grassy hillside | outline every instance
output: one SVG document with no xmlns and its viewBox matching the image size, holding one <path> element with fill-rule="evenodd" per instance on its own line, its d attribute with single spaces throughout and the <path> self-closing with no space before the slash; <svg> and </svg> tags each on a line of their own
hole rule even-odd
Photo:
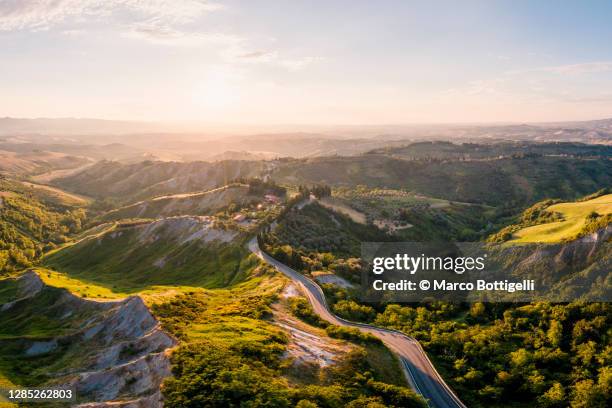
<svg viewBox="0 0 612 408">
<path fill-rule="evenodd" d="M 43 261 L 47 267 L 66 273 L 72 278 L 107 288 L 114 292 L 129 293 L 137 292 L 156 285 L 183 286 L 224 287 L 239 277 L 241 256 L 245 253 L 238 231 L 218 230 L 210 219 L 197 217 L 176 217 L 150 222 L 143 222 L 116 228 L 99 236 L 84 240 L 49 255 Z"/>
<path fill-rule="evenodd" d="M 354 157 L 334 157 L 287 161 L 272 174 L 274 179 L 289 183 L 325 183 L 334 186 L 351 186 L 364 185 L 375 188 L 385 188 L 402 189 L 419 193 L 432 197 L 449 200 L 509 207 L 524 206 L 542 199 L 552 197 L 567 199 L 574 199 L 612 184 L 612 160 L 596 160 L 568 157 L 522 157 L 483 161 L 405 160 L 379 154 L 371 154 Z"/>
<path fill-rule="evenodd" d="M 213 163 L 203 162 L 189 162 L 185 163 L 148 161 L 131 164 L 122 164 L 118 162 L 102 161 L 76 174 L 54 180 L 53 183 L 65 189 L 100 199 L 113 198 L 121 202 L 126 203 L 168 194 L 184 193 L 209 190 L 224 185 L 238 178 L 259 175 L 266 170 L 267 163 L 259 161 L 255 162 L 245 161 L 226 161 Z"/>
<path fill-rule="evenodd" d="M 92 201 L 86 197 L 71 193 L 62 190 L 48 185 L 32 183 L 33 182 L 22 181 L 21 184 L 26 187 L 31 194 L 38 197 L 42 200 L 59 206 L 70 207 L 85 207 Z"/>
<path fill-rule="evenodd" d="M 607 188 L 574 201 L 567 201 L 547 199 L 534 204 L 521 213 L 512 224 L 505 227 L 487 239 L 492 242 L 529 243 L 556 243 L 573 241 L 585 235 L 599 231 L 604 229 L 612 223 L 612 194 L 608 194 L 611 189 Z"/>
<path fill-rule="evenodd" d="M 551 205 L 546 208 L 547 213 L 559 214 L 560 220 L 527 227 L 519 230 L 514 233 L 511 242 L 542 242 L 546 243 L 557 242 L 570 239 L 579 235 L 585 228 L 591 219 L 612 214 L 612 194 L 607 194 L 599 197 L 584 201 L 560 203 Z"/>
<path fill-rule="evenodd" d="M 259 265 L 251 270 L 250 278 L 228 289 L 189 293 L 154 305 L 153 309 L 165 328 L 182 340 L 182 345 L 173 355 L 173 377 L 166 380 L 163 389 L 166 407 L 203 406 L 240 406 L 252 401 L 253 406 L 284 407 L 317 407 L 337 408 L 352 406 L 424 407 L 423 402 L 396 377 L 400 374 L 394 357 L 384 348 L 377 345 L 359 344 L 330 339 L 323 330 L 309 326 L 301 326 L 301 331 L 287 325 L 288 319 L 287 300 L 279 296 L 286 281 L 267 266 Z M 341 345 L 341 352 L 334 356 L 333 363 L 322 366 L 295 358 L 292 350 L 298 348 L 302 351 L 325 354 L 317 347 L 306 344 L 304 338 L 316 338 L 319 346 L 333 342 Z"/>
<path fill-rule="evenodd" d="M 213 213 L 232 204 L 238 207 L 246 206 L 258 200 L 259 198 L 249 194 L 249 187 L 245 185 L 240 185 L 236 184 L 212 190 L 201 192 L 171 195 L 158 197 L 119 208 L 119 209 L 108 212 L 100 218 L 104 221 L 117 220 L 131 218 L 153 218 L 180 215 L 204 215 Z"/>
<path fill-rule="evenodd" d="M 3 303 L 0 313 L 0 383 L 8 383 L 21 386 L 50 386 L 54 384 L 68 384 L 75 388 L 78 402 L 115 399 L 145 395 L 157 392 L 162 376 L 167 375 L 169 363 L 163 352 L 175 342 L 157 327 L 157 323 L 139 298 L 134 297 L 114 302 L 97 302 L 81 299 L 64 290 L 44 285 L 33 272 L 28 272 L 16 279 L 0 279 L 0 292 L 7 287 L 17 289 L 12 303 Z"/>
</svg>

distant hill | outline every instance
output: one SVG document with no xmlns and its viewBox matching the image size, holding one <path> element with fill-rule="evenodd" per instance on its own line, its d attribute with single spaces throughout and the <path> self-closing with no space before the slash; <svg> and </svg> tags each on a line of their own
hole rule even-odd
<svg viewBox="0 0 612 408">
<path fill-rule="evenodd" d="M 612 161 L 607 159 L 594 159 L 572 157 L 540 156 L 513 157 L 496 160 L 474 161 L 444 160 L 404 160 L 384 154 L 371 154 L 352 157 L 329 157 L 286 161 L 272 173 L 272 177 L 279 182 L 299 183 L 325 183 L 335 186 L 354 186 L 361 185 L 409 190 L 442 199 L 500 206 L 524 206 L 542 199 L 552 197 L 567 199 L 574 199 L 612 184 Z"/>
<path fill-rule="evenodd" d="M 152 218 L 182 215 L 207 215 L 228 206 L 233 203 L 242 206 L 258 200 L 258 197 L 249 195 L 249 187 L 245 185 L 230 185 L 221 188 L 202 192 L 179 194 L 158 197 L 122 207 L 104 214 L 102 220 L 107 221 L 131 218 Z"/>
<path fill-rule="evenodd" d="M 90 162 L 86 158 L 74 156 L 62 153 L 40 150 L 32 150 L 19 152 L 3 150 L 0 145 L 0 174 L 4 174 L 16 176 L 25 176 L 34 175 L 50 171 L 75 168 L 85 165 Z"/>
<path fill-rule="evenodd" d="M 252 152 L 244 151 L 228 151 L 209 157 L 206 161 L 213 161 L 236 160 L 245 160 L 249 161 L 260 160 L 267 160 L 277 158 L 277 154 L 272 153 Z"/>
<path fill-rule="evenodd" d="M 130 160 L 145 157 L 179 161 L 234 159 L 239 160 L 284 157 L 300 158 L 339 155 L 356 155 L 376 149 L 403 146 L 410 142 L 441 140 L 476 143 L 503 141 L 546 142 L 570 142 L 612 145 L 612 119 L 577 122 L 520 124 L 441 124 L 419 125 L 353 126 L 268 126 L 268 130 L 262 132 L 261 127 L 223 128 L 211 126 L 191 126 L 91 119 L 25 119 L 3 118 L 0 122 L 0 143 L 38 145 L 40 149 L 101 159 Z M 101 146 L 98 155 L 92 146 Z M 122 145 L 122 149 L 110 147 L 117 144 Z"/>
<path fill-rule="evenodd" d="M 54 180 L 54 184 L 71 191 L 97 198 L 115 198 L 120 201 L 126 203 L 162 195 L 208 190 L 225 185 L 238 178 L 258 176 L 266 172 L 271 164 L 260 161 L 225 161 L 213 163 L 205 162 L 193 162 L 185 163 L 148 161 L 130 164 L 106 161 L 101 161 L 95 165 L 87 168 L 81 172 L 67 177 Z"/>
<path fill-rule="evenodd" d="M 161 125 L 142 122 L 109 120 L 86 118 L 14 118 L 6 117 L 0 119 L 0 135 L 29 134 L 35 133 L 73 135 L 92 134 L 105 134 L 130 133 L 148 131 L 159 129 Z"/>
<path fill-rule="evenodd" d="M 552 156 L 571 156 L 575 157 L 612 158 L 612 145 L 593 145 L 571 142 L 540 143 L 524 141 L 502 141 L 469 142 L 427 141 L 417 142 L 399 147 L 387 147 L 373 150 L 367 153 L 374 154 L 385 154 L 393 157 L 419 160 L 428 159 L 451 160 L 476 160 L 497 159 L 506 157 L 535 155 Z"/>
</svg>

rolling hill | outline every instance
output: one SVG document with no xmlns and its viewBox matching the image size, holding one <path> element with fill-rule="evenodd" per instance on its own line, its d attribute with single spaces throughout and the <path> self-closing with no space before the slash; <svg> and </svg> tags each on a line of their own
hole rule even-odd
<svg viewBox="0 0 612 408">
<path fill-rule="evenodd" d="M 521 207 L 545 198 L 574 199 L 612 184 L 612 160 L 549 156 L 505 158 L 497 160 L 477 161 L 445 160 L 403 160 L 380 154 L 371 154 L 353 157 L 325 157 L 306 160 L 290 160 L 277 167 L 271 176 L 275 181 L 295 184 L 326 183 L 333 186 L 353 186 L 362 185 L 381 188 L 403 189 L 442 199 L 498 206 Z"/>
<path fill-rule="evenodd" d="M 90 162 L 87 158 L 60 153 L 35 149 L 21 152 L 3 150 L 0 146 L 0 174 L 16 176 L 30 176 L 54 170 L 70 169 L 80 167 Z"/>
<path fill-rule="evenodd" d="M 66 247 L 45 257 L 43 265 L 66 274 L 71 278 L 103 287 L 117 293 L 132 293 L 156 286 L 177 286 L 224 287 L 232 282 L 240 279 L 240 261 L 245 253 L 239 232 L 217 228 L 214 221 L 208 217 L 184 216 L 126 224 L 119 224 L 114 228 Z"/>
<path fill-rule="evenodd" d="M 153 218 L 180 215 L 203 215 L 213 213 L 232 204 L 234 204 L 241 207 L 255 202 L 261 198 L 249 194 L 249 185 L 233 184 L 208 191 L 162 196 L 139 202 L 110 211 L 101 217 L 102 220 L 107 221 L 131 218 Z"/>
<path fill-rule="evenodd" d="M 523 242 L 527 243 L 532 242 L 544 242 L 548 243 L 559 242 L 572 239 L 584 233 L 590 222 L 596 221 L 599 218 L 607 218 L 611 220 L 609 216 L 612 212 L 612 194 L 605 194 L 598 197 L 582 201 L 559 203 L 548 206 L 544 211 L 554 214 L 559 214 L 559 221 L 548 222 L 523 228 L 513 233 L 513 239 L 509 242 L 516 243 Z"/>
<path fill-rule="evenodd" d="M 70 191 L 97 198 L 114 198 L 122 202 L 127 203 L 163 195 L 208 190 L 225 185 L 238 178 L 258 176 L 267 171 L 270 166 L 268 162 L 232 161 L 226 161 L 213 163 L 203 162 L 190 162 L 186 163 L 145 161 L 140 163 L 128 164 L 106 161 L 101 161 L 95 165 L 87 168 L 81 172 L 64 178 L 60 178 L 53 181 L 55 185 Z"/>
</svg>

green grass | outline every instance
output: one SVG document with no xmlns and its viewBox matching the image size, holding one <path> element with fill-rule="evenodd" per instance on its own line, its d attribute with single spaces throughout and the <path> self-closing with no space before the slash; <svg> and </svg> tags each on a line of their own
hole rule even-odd
<svg viewBox="0 0 612 408">
<path fill-rule="evenodd" d="M 74 281 L 62 278 L 61 286 L 79 285 L 77 281 L 85 283 L 93 288 L 94 296 L 108 294 L 107 290 L 115 294 L 134 294 L 160 286 L 180 287 L 185 286 L 213 288 L 221 288 L 237 282 L 242 278 L 241 261 L 247 253 L 241 241 L 225 244 L 213 242 L 203 243 L 198 240 L 183 243 L 167 236 L 164 231 L 160 231 L 155 239 L 145 242 L 141 240 L 139 228 L 123 228 L 110 232 L 106 232 L 92 239 L 87 239 L 46 256 L 43 263 L 46 267 L 61 272 Z"/>
<path fill-rule="evenodd" d="M 128 296 L 128 293 L 122 292 L 115 292 L 104 286 L 98 285 L 90 281 L 73 278 L 64 273 L 58 272 L 43 268 L 36 268 L 34 269 L 43 281 L 47 285 L 59 288 L 63 288 L 80 297 L 86 298 L 103 299 L 120 299 Z"/>
<path fill-rule="evenodd" d="M 547 208 L 547 212 L 553 212 L 561 214 L 563 218 L 561 221 L 552 222 L 528 227 L 522 229 L 514 233 L 512 243 L 522 243 L 537 242 L 548 243 L 557 242 L 574 237 L 580 233 L 587 223 L 587 216 L 593 212 L 603 215 L 612 214 L 612 194 L 608 194 L 590 200 L 555 204 Z"/>
<path fill-rule="evenodd" d="M 67 192 L 55 187 L 28 182 L 21 182 L 25 187 L 29 188 L 31 192 L 42 200 L 48 202 L 58 205 L 68 207 L 83 207 L 88 205 L 91 201 L 91 199 L 75 194 Z"/>
<path fill-rule="evenodd" d="M 6 303 L 16 299 L 18 293 L 19 287 L 18 283 L 16 279 L 12 279 L 4 279 L 0 280 L 0 304 Z"/>
<path fill-rule="evenodd" d="M 68 336 L 82 329 L 87 321 L 100 314 L 100 304 L 95 302 L 83 302 L 73 297 L 67 297 L 64 288 L 80 297 L 85 296 L 96 298 L 115 299 L 123 297 L 128 294 L 114 292 L 105 287 L 42 268 L 34 269 L 47 285 L 29 300 L 17 303 L 7 311 L 0 313 L 0 385 L 39 386 L 52 380 L 55 374 L 79 367 L 96 346 L 95 340 L 74 342 L 60 342 L 57 349 L 45 354 L 29 357 L 24 354 L 25 348 L 32 341 L 45 341 L 63 336 Z M 184 327 L 189 342 L 214 339 L 228 348 L 243 342 L 266 342 L 281 335 L 280 330 L 268 322 L 261 320 L 269 303 L 285 282 L 277 274 L 270 270 L 265 273 L 258 268 L 258 259 L 252 255 L 239 261 L 241 266 L 238 275 L 244 280 L 227 289 L 210 290 L 194 287 L 154 287 L 138 293 L 151 305 L 170 302 L 178 298 L 177 308 L 167 317 L 177 323 L 176 327 Z M 4 297 L 14 298 L 17 291 L 16 279 L 0 279 L 0 294 Z M 185 301 L 194 299 L 205 301 L 206 307 L 193 316 L 193 309 L 181 314 Z"/>
<path fill-rule="evenodd" d="M 152 305 L 153 314 L 160 319 L 164 328 L 186 342 L 211 341 L 228 348 L 241 341 L 264 342 L 272 336 L 282 336 L 280 329 L 262 318 L 271 315 L 269 304 L 275 300 L 285 281 L 282 277 L 267 266 L 257 266 L 255 258 L 251 256 L 245 261 L 251 264 L 243 272 L 249 276 L 246 280 L 227 289 L 222 289 L 193 291 L 176 296 L 170 299 L 165 299 Z"/>
<path fill-rule="evenodd" d="M 9 313 L 0 313 L 0 339 L 9 339 L 21 337 L 36 338 L 46 339 L 51 336 L 55 336 L 67 333 L 74 329 L 80 323 L 75 323 L 76 317 L 84 319 L 93 315 L 95 311 L 93 307 L 89 307 L 85 304 L 79 304 L 78 310 L 74 310 L 70 319 L 62 319 L 67 309 L 60 307 L 48 307 L 59 301 L 62 294 L 62 290 L 54 287 L 44 287 L 38 294 L 26 302 L 20 302 L 12 307 Z"/>
</svg>

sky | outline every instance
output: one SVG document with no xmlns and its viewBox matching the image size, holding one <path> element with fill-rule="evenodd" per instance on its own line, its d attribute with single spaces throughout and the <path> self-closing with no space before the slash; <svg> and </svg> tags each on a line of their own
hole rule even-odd
<svg viewBox="0 0 612 408">
<path fill-rule="evenodd" d="M 612 117 L 612 1 L 442 1 L 278 0 L 274 1 L 128 0 L 0 0 L 0 117 L 82 117 L 146 121 L 230 124 L 376 124 L 518 122 L 585 120 Z"/>
</svg>

